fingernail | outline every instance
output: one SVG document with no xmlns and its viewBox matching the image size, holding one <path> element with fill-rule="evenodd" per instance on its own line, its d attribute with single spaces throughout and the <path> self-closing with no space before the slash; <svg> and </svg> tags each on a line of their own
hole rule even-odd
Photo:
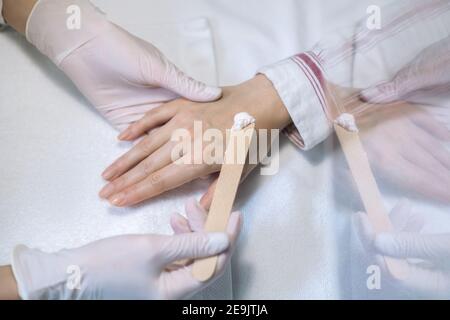
<svg viewBox="0 0 450 320">
<path fill-rule="evenodd" d="M 124 140 L 129 138 L 130 136 L 130 131 L 131 130 L 127 129 L 125 130 L 119 134 L 118 139 L 120 140 Z"/>
<path fill-rule="evenodd" d="M 212 251 L 217 252 L 222 252 L 226 250 L 229 246 L 229 237 L 224 233 L 209 233 L 208 236 L 208 242 L 210 247 Z"/>
<path fill-rule="evenodd" d="M 112 178 L 113 177 L 113 173 L 114 173 L 113 169 L 107 169 L 102 173 L 102 177 L 106 180 L 108 180 Z"/>
<path fill-rule="evenodd" d="M 112 197 L 111 201 L 110 201 L 112 205 L 119 207 L 124 205 L 125 203 L 125 195 L 123 194 L 119 194 L 113 197 Z"/>
<path fill-rule="evenodd" d="M 114 188 L 112 184 L 107 184 L 107 185 L 103 187 L 99 194 L 100 197 L 103 198 L 107 198 L 114 192 Z"/>
</svg>

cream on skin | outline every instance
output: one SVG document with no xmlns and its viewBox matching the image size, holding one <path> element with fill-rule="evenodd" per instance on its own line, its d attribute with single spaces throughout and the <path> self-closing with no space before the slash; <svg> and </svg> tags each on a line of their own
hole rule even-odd
<svg viewBox="0 0 450 320">
<path fill-rule="evenodd" d="M 357 133 L 359 130 L 356 124 L 356 122 L 354 116 L 348 113 L 344 113 L 340 115 L 334 122 L 335 123 L 348 131 Z"/>
<path fill-rule="evenodd" d="M 234 117 L 234 123 L 232 129 L 236 131 L 244 129 L 246 127 L 251 124 L 255 123 L 256 119 L 246 112 L 239 112 L 241 113 L 237 113 Z"/>
</svg>

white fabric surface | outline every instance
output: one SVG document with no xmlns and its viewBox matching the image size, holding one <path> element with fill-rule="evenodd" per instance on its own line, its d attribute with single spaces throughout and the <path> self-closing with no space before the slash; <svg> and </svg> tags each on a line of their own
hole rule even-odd
<svg viewBox="0 0 450 320">
<path fill-rule="evenodd" d="M 97 193 L 102 184 L 99 172 L 128 146 L 118 146 L 115 141 L 116 134 L 87 104 L 60 72 L 16 34 L 9 31 L 0 35 L 1 56 L 0 61 L 0 163 L 1 167 L 0 192 L 0 263 L 7 263 L 13 245 L 20 243 L 51 250 L 69 246 L 77 246 L 95 239 L 115 234 L 133 232 L 169 232 L 168 219 L 170 212 L 181 209 L 187 195 L 198 195 L 201 187 L 190 185 L 133 209 L 113 209 L 98 199 Z M 351 237 L 349 217 L 358 204 L 343 205 L 347 202 L 333 170 L 333 153 L 340 157 L 331 138 L 308 153 L 301 152 L 283 138 L 280 153 L 280 172 L 274 176 L 260 176 L 257 171 L 241 186 L 236 207 L 244 211 L 244 226 L 232 267 L 232 283 L 229 273 L 205 297 L 225 298 L 229 297 L 254 299 L 345 298 L 360 296 L 350 282 L 353 270 L 364 272 L 359 261 L 351 258 Z M 185 1 L 133 0 L 124 5 L 120 0 L 96 0 L 96 4 L 118 23 L 148 40 L 154 40 L 155 44 L 185 71 L 211 84 L 217 80 L 220 85 L 234 84 L 252 77 L 258 69 L 309 48 L 327 32 L 355 20 L 365 14 L 369 1 L 291 0 L 276 1 L 268 0 L 199 0 Z M 176 29 L 170 23 L 190 20 L 207 16 L 213 34 L 215 54 L 207 48 L 207 37 L 185 35 L 186 28 Z M 158 38 L 150 25 L 162 23 L 165 33 Z M 215 55 L 217 70 L 213 69 Z M 370 1 L 374 4 L 386 1 Z"/>
</svg>

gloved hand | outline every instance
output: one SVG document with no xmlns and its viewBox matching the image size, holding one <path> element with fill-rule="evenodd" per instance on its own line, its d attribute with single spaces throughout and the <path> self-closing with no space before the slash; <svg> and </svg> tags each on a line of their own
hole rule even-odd
<svg viewBox="0 0 450 320">
<path fill-rule="evenodd" d="M 104 15 L 87 0 L 40 0 L 35 6 L 28 20 L 26 32 L 27 39 L 54 62 L 75 84 L 87 99 L 117 128 L 122 129 L 143 116 L 146 112 L 162 103 L 170 101 L 181 96 L 189 100 L 200 102 L 217 100 L 221 95 L 221 88 L 210 87 L 187 76 L 173 64 L 154 46 L 130 34 L 118 26 L 108 21 Z M 68 8 L 75 8 L 80 8 L 80 29 L 71 29 L 70 16 L 67 12 Z"/>
<path fill-rule="evenodd" d="M 388 106 L 379 108 L 375 106 L 365 114 L 358 118 L 358 126 L 360 130 L 360 137 L 366 151 L 372 167 L 377 178 L 395 188 L 399 188 L 406 192 L 411 192 L 427 199 L 450 204 L 450 194 L 447 189 L 450 184 L 450 153 L 446 146 L 450 141 L 450 131 L 426 109 L 409 103 L 398 104 L 394 107 Z"/>
<path fill-rule="evenodd" d="M 362 91 L 361 95 L 364 100 L 373 103 L 389 103 L 401 100 L 407 100 L 408 97 L 422 90 L 441 90 L 448 92 L 450 85 L 450 36 L 442 41 L 438 42 L 422 51 L 412 62 L 408 64 L 397 73 L 392 81 L 386 82 L 379 85 Z"/>
<path fill-rule="evenodd" d="M 392 211 L 390 217 L 397 233 L 387 234 L 375 234 L 371 225 L 365 213 L 357 213 L 354 220 L 357 232 L 365 249 L 371 254 L 375 255 L 378 264 L 392 284 L 415 294 L 420 294 L 426 297 L 435 297 L 450 298 L 450 234 L 443 234 L 427 235 L 419 233 L 424 224 L 419 217 L 412 212 L 410 202 L 402 201 Z M 402 259 L 408 259 L 408 268 L 405 279 L 395 279 L 390 275 L 381 256 L 389 256 Z"/>
<path fill-rule="evenodd" d="M 180 299 L 193 294 L 208 285 L 223 273 L 225 266 L 231 255 L 240 230 L 240 213 L 234 212 L 229 219 L 227 233 L 202 233 L 206 212 L 194 201 L 187 202 L 186 209 L 189 221 L 177 215 L 172 219 L 176 235 L 171 236 L 153 235 L 131 235 L 114 237 L 98 241 L 77 249 L 65 250 L 55 253 L 48 253 L 18 245 L 14 252 L 12 265 L 19 289 L 19 294 L 22 299 Z M 202 283 L 192 277 L 192 259 L 210 256 L 220 254 L 216 274 L 212 280 Z M 186 227 L 180 229 L 180 223 Z"/>
</svg>

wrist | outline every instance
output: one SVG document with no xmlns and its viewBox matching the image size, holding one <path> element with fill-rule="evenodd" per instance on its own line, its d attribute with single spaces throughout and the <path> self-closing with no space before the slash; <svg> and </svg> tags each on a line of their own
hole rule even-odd
<svg viewBox="0 0 450 320">
<path fill-rule="evenodd" d="M 29 16 L 37 0 L 3 0 L 3 6 L 1 14 L 7 23 L 17 31 L 23 34 L 25 33 L 26 25 Z"/>
<path fill-rule="evenodd" d="M 20 298 L 18 293 L 18 289 L 16 280 L 13 274 L 12 269 L 10 266 L 3 266 L 1 267 L 0 268 L 0 300 L 19 300 Z"/>
<path fill-rule="evenodd" d="M 42 53 L 51 59 L 58 67 L 64 59 L 83 46 L 88 44 L 94 39 L 105 33 L 111 31 L 111 25 L 104 14 L 88 0 L 40 0 L 33 9 L 26 26 L 26 38 L 32 44 Z M 69 15 L 67 11 L 70 6 L 79 8 L 74 14 Z"/>
<path fill-rule="evenodd" d="M 259 74 L 241 85 L 245 94 L 249 96 L 249 100 L 246 106 L 246 111 L 257 119 L 257 128 L 274 129 L 283 129 L 292 122 L 289 113 L 283 103 L 272 83 L 265 75 Z"/>
<path fill-rule="evenodd" d="M 78 281 L 78 275 L 85 274 L 80 257 L 78 255 L 76 250 L 64 250 L 54 253 L 48 253 L 35 249 L 31 249 L 22 245 L 18 245 L 14 250 L 12 256 L 12 268 L 17 284 L 18 295 L 24 300 L 42 300 L 71 299 L 78 298 L 81 291 L 77 289 L 77 281 L 81 282 L 81 277 Z"/>
</svg>

